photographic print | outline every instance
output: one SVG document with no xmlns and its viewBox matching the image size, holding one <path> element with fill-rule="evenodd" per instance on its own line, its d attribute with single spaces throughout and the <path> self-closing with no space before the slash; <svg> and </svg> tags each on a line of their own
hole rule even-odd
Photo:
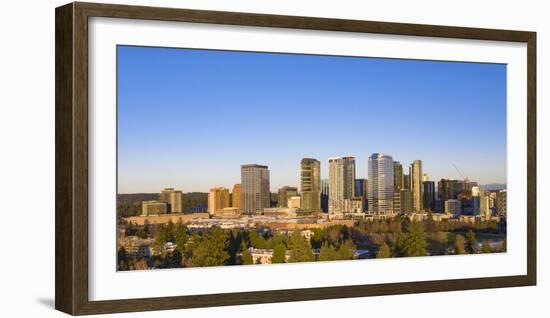
<svg viewBox="0 0 550 318">
<path fill-rule="evenodd" d="M 255 265 L 332 261 L 365 261 L 375 258 L 421 257 L 475 257 L 479 254 L 506 252 L 506 65 L 502 64 L 236 51 L 131 46 L 117 45 L 117 271 L 216 266 Z"/>
</svg>

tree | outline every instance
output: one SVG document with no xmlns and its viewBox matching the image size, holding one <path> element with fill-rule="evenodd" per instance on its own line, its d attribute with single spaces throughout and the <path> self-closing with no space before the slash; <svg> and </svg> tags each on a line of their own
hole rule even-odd
<svg viewBox="0 0 550 318">
<path fill-rule="evenodd" d="M 466 235 L 466 250 L 469 254 L 473 254 L 477 253 L 477 242 L 475 234 L 472 230 L 469 230 Z"/>
<path fill-rule="evenodd" d="M 335 260 L 337 256 L 337 253 L 335 248 L 327 242 L 326 242 L 324 243 L 323 243 L 320 249 L 319 257 L 318 261 L 326 261 Z"/>
<path fill-rule="evenodd" d="M 241 261 L 243 265 L 249 265 L 253 264 L 253 259 L 251 254 L 249 250 L 247 248 L 246 250 L 242 252 L 242 256 L 241 257 L 242 261 Z"/>
<path fill-rule="evenodd" d="M 185 246 L 188 240 L 187 229 L 185 225 L 180 220 L 177 224 L 175 230 L 175 242 L 177 246 L 177 250 L 179 251 L 181 255 L 184 255 Z"/>
<path fill-rule="evenodd" d="M 428 213 L 428 216 L 426 221 L 425 222 L 425 226 L 426 232 L 431 233 L 438 232 L 438 227 L 437 223 L 433 218 L 433 217 L 432 213 Z"/>
<path fill-rule="evenodd" d="M 402 247 L 405 257 L 416 256 L 425 256 L 427 244 L 423 224 L 419 222 L 413 222 L 409 224 L 409 232 L 403 241 L 403 245 Z"/>
<path fill-rule="evenodd" d="M 263 235 L 259 234 L 255 231 L 251 231 L 249 235 L 250 243 L 251 246 L 255 248 L 262 249 L 268 248 L 267 247 L 267 242 Z"/>
<path fill-rule="evenodd" d="M 379 249 L 377 254 L 377 258 L 387 258 L 391 257 L 391 252 L 389 246 L 384 242 L 383 244 L 379 246 Z"/>
<path fill-rule="evenodd" d="M 225 262 L 229 259 L 229 255 L 226 249 L 228 245 L 226 233 L 220 227 L 212 227 L 211 231 L 203 236 L 197 245 L 191 252 L 189 264 L 193 267 L 216 266 L 225 265 Z"/>
<path fill-rule="evenodd" d="M 492 251 L 491 246 L 490 246 L 488 241 L 486 240 L 484 240 L 481 248 L 481 253 L 491 253 Z"/>
<path fill-rule="evenodd" d="M 403 232 L 402 232 L 400 228 L 396 233 L 395 236 L 395 241 L 393 249 L 392 254 L 395 257 L 401 257 L 405 256 L 405 252 L 404 243 L 405 237 Z"/>
<path fill-rule="evenodd" d="M 117 254 L 118 268 L 119 271 L 124 271 L 129 270 L 128 257 L 125 249 L 122 245 L 119 249 Z"/>
<path fill-rule="evenodd" d="M 229 234 L 229 239 L 228 248 L 227 250 L 229 254 L 229 258 L 228 263 L 230 265 L 236 265 L 240 264 L 240 253 L 246 249 L 246 245 L 245 243 L 245 247 L 241 249 L 242 244 L 243 245 L 244 241 L 239 231 L 231 231 Z"/>
<path fill-rule="evenodd" d="M 464 254 L 466 253 L 465 246 L 465 238 L 461 235 L 456 235 L 454 243 L 454 253 L 457 254 Z"/>
<path fill-rule="evenodd" d="M 286 261 L 286 247 L 284 244 L 280 243 L 276 245 L 273 250 L 272 261 L 270 262 L 275 263 L 285 263 Z"/>
<path fill-rule="evenodd" d="M 137 236 L 143 239 L 147 238 L 149 234 L 148 227 L 149 226 L 144 225 L 137 230 L 136 235 Z"/>
<path fill-rule="evenodd" d="M 314 257 L 310 242 L 299 233 L 301 232 L 295 232 L 291 235 L 290 242 L 290 255 L 289 262 L 300 262 L 313 261 Z"/>
<path fill-rule="evenodd" d="M 431 253 L 431 255 L 445 255 L 449 244 L 447 233 L 441 232 L 437 232 L 433 233 L 428 234 L 428 243 L 429 247 L 428 247 Z"/>
<path fill-rule="evenodd" d="M 353 244 L 351 240 L 347 240 L 342 243 L 338 249 L 337 254 L 338 259 L 341 260 L 346 260 L 353 259 L 355 250 L 355 246 Z"/>
</svg>

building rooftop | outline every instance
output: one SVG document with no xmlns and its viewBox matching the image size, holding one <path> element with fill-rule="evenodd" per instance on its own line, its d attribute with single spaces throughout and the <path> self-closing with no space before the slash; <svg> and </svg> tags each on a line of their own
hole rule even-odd
<svg viewBox="0 0 550 318">
<path fill-rule="evenodd" d="M 241 168 L 255 168 L 253 167 L 260 168 L 268 168 L 268 166 L 267 165 L 251 164 L 245 164 L 241 165 Z"/>
</svg>

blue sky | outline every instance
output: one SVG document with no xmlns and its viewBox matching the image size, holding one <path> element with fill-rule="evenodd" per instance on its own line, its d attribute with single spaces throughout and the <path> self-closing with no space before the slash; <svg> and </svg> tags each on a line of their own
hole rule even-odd
<svg viewBox="0 0 550 318">
<path fill-rule="evenodd" d="M 328 156 L 356 156 L 357 177 L 367 177 L 367 157 L 376 152 L 387 153 L 407 167 L 412 160 L 420 159 L 431 180 L 460 177 L 452 164 L 456 165 L 464 175 L 481 184 L 506 183 L 506 65 L 490 64 L 347 57 L 118 46 L 118 193 L 157 192 L 162 188 L 171 186 L 186 191 L 205 191 L 214 186 L 232 187 L 233 183 L 240 183 L 240 165 L 246 163 L 266 164 L 270 167 L 272 192 L 284 185 L 299 186 L 299 164 L 302 157 L 312 157 L 321 160 L 322 178 L 328 178 Z"/>
</svg>

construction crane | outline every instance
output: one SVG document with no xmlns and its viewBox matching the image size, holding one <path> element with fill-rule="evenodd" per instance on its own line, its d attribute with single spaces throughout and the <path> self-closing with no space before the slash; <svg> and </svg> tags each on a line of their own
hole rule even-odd
<svg viewBox="0 0 550 318">
<path fill-rule="evenodd" d="M 464 177 L 464 176 L 458 168 L 453 162 L 452 164 L 455 169 L 459 174 L 462 178 L 464 180 L 468 180 L 468 178 Z"/>
</svg>

